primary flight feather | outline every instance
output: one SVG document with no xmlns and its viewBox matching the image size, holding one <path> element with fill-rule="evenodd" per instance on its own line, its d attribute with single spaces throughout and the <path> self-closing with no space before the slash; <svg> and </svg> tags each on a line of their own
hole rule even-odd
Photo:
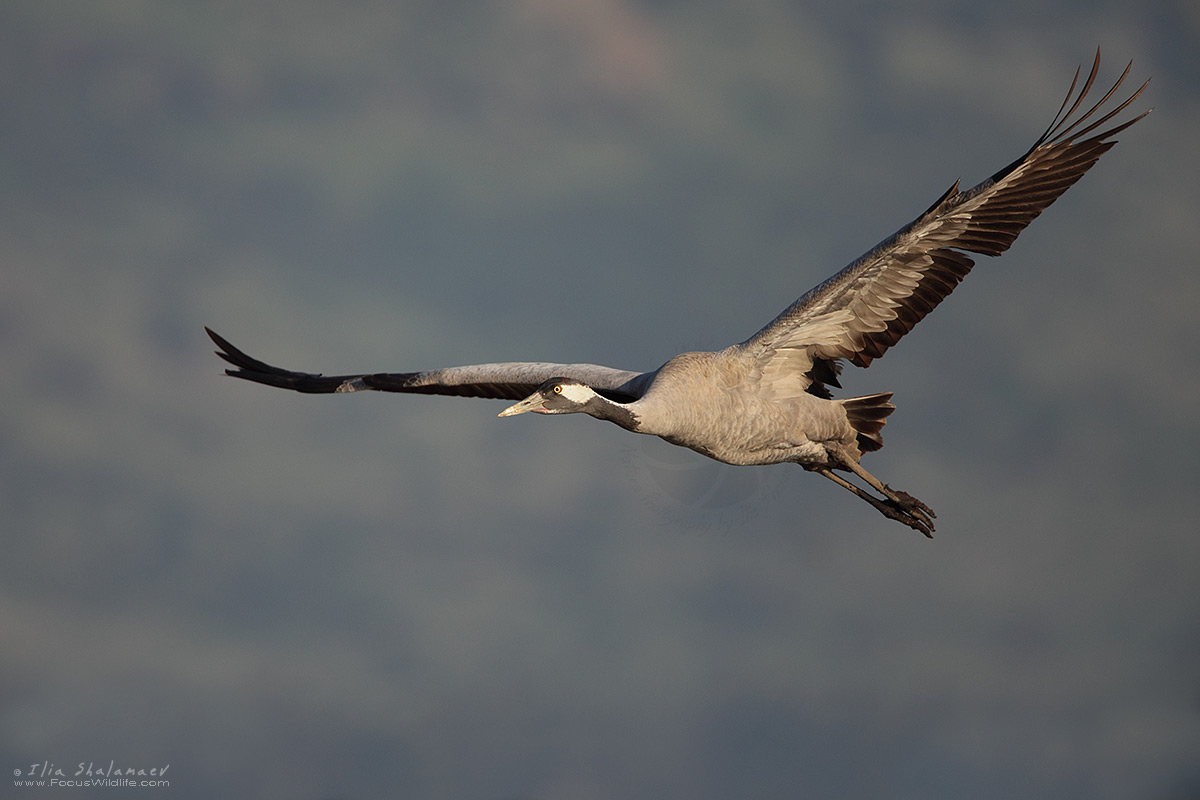
<svg viewBox="0 0 1200 800">
<path fill-rule="evenodd" d="M 309 394 L 371 390 L 520 400 L 499 415 L 585 413 L 639 433 L 651 434 L 732 465 L 759 465 L 792 462 L 835 481 L 885 515 L 929 536 L 934 530 L 932 510 L 916 498 L 887 486 L 860 466 L 861 455 L 882 447 L 880 432 L 893 409 L 890 392 L 835 400 L 828 387 L 837 387 L 843 361 L 865 368 L 889 349 L 953 290 L 974 265 L 969 253 L 996 256 L 1006 251 L 1023 229 L 1083 175 L 1116 141 L 1112 138 L 1150 112 L 1104 128 L 1142 93 L 1146 83 L 1110 110 L 1100 113 L 1129 75 L 1129 65 L 1106 94 L 1085 111 L 1078 113 L 1098 74 L 1100 52 L 1077 95 L 1078 70 L 1060 110 L 1044 133 L 1025 154 L 970 190 L 959 191 L 957 182 L 922 215 L 792 304 L 751 338 L 718 352 L 681 353 L 651 372 L 626 371 L 598 365 L 515 362 L 446 368 L 422 372 L 324 375 L 285 370 L 252 358 L 206 327 L 231 376 Z M 836 473 L 856 475 L 866 487 Z"/>
</svg>

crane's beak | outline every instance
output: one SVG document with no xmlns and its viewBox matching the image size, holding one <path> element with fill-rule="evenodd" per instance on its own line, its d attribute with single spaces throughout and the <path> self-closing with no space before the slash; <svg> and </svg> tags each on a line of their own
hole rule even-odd
<svg viewBox="0 0 1200 800">
<path fill-rule="evenodd" d="M 538 412 L 545 411 L 540 393 L 536 393 L 505 409 L 498 414 L 499 417 L 506 417 L 528 412 Z"/>
</svg>

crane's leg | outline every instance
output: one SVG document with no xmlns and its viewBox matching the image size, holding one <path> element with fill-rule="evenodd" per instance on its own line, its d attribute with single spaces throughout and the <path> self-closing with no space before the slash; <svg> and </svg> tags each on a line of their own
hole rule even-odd
<svg viewBox="0 0 1200 800">
<path fill-rule="evenodd" d="M 888 518 L 901 522 L 931 538 L 934 527 L 932 519 L 937 516 L 930 508 L 919 500 L 904 492 L 894 490 L 881 482 L 855 462 L 847 459 L 846 466 L 887 498 L 877 498 L 858 486 L 837 475 L 830 468 L 820 467 L 814 470 L 866 501 Z"/>
</svg>

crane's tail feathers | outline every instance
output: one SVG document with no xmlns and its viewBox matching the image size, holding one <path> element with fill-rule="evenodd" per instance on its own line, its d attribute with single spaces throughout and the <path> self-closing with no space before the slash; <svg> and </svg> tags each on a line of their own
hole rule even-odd
<svg viewBox="0 0 1200 800">
<path fill-rule="evenodd" d="M 872 452 L 884 446 L 880 432 L 886 423 L 886 419 L 896 408 L 890 401 L 893 393 L 887 392 L 865 396 L 848 398 L 839 401 L 845 410 L 849 423 L 856 432 L 858 448 L 862 452 Z"/>
</svg>

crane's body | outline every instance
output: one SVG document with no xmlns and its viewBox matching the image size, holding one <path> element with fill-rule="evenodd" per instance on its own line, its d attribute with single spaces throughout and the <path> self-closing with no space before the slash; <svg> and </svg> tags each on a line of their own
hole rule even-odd
<svg viewBox="0 0 1200 800">
<path fill-rule="evenodd" d="M 733 348 L 717 352 L 691 352 L 678 355 L 649 375 L 648 387 L 642 397 L 628 404 L 599 402 L 593 415 L 613 422 L 632 432 L 655 435 L 673 444 L 689 448 L 718 461 L 737 466 L 764 465 L 792 462 L 811 467 L 830 465 L 830 450 L 858 458 L 857 435 L 842 404 L 856 400 L 825 400 L 802 390 L 786 396 L 772 396 L 748 361 Z M 891 394 L 874 396 L 886 400 Z"/>
<path fill-rule="evenodd" d="M 1115 143 L 1112 137 L 1150 113 L 1093 134 L 1140 95 L 1146 83 L 1113 109 L 1088 122 L 1125 81 L 1129 66 L 1103 98 L 1076 117 L 1099 69 L 1099 52 L 1079 95 L 1075 96 L 1079 73 L 1053 122 L 1027 153 L 970 190 L 959 191 L 957 182 L 922 215 L 792 304 L 748 340 L 717 352 L 680 353 L 655 370 L 643 373 L 596 365 L 510 362 L 406 373 L 380 373 L 328 376 L 283 370 L 252 358 L 209 330 L 233 377 L 307 393 L 342 393 L 370 390 L 521 400 L 500 413 L 502 417 L 528 412 L 544 414 L 585 413 L 638 433 L 654 435 L 727 464 L 742 466 L 794 463 L 831 479 L 887 516 L 929 536 L 933 530 L 933 511 L 918 499 L 885 485 L 859 465 L 862 454 L 882 448 L 881 428 L 894 409 L 889 392 L 835 400 L 829 387 L 841 388 L 838 377 L 844 361 L 863 368 L 882 355 L 950 293 L 974 265 L 969 253 L 997 256 L 1008 248 L 1023 229 L 1076 181 Z M 867 488 L 836 473 L 857 475 Z"/>
</svg>

